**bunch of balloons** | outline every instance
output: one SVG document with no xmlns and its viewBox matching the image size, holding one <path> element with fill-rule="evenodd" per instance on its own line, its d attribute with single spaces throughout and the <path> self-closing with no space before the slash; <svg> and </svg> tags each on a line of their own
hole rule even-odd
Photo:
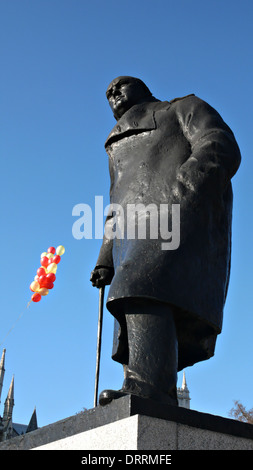
<svg viewBox="0 0 253 470">
<path fill-rule="evenodd" d="M 38 268 L 37 273 L 33 281 L 30 286 L 30 291 L 34 292 L 31 298 L 32 302 L 37 302 L 41 300 L 41 296 L 45 296 L 50 292 L 48 291 L 54 287 L 54 282 L 56 279 L 56 273 L 58 265 L 61 260 L 61 256 L 65 253 L 65 248 L 61 245 L 56 248 L 50 246 L 47 251 L 41 254 L 41 267 Z"/>
</svg>

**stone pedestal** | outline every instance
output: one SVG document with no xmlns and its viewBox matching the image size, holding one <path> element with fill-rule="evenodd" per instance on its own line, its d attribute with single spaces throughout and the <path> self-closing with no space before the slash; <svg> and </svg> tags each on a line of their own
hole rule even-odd
<svg viewBox="0 0 253 470">
<path fill-rule="evenodd" d="M 190 450 L 253 450 L 253 425 L 239 422 L 234 420 L 177 407 L 163 405 L 152 401 L 132 396 L 128 396 L 119 399 L 104 407 L 98 407 L 49 425 L 32 432 L 7 441 L 0 444 L 0 450 L 66 450 L 99 451 L 122 450 L 159 451 Z"/>
</svg>

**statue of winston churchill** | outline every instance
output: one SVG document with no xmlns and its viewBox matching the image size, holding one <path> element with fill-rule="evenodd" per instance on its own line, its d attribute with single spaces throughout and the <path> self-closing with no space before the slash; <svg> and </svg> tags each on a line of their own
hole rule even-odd
<svg viewBox="0 0 253 470">
<path fill-rule="evenodd" d="M 113 207 L 121 207 L 122 211 L 112 211 L 106 218 L 104 239 L 95 268 L 91 274 L 91 283 L 97 287 L 110 285 L 107 301 L 107 308 L 115 319 L 114 341 L 112 358 L 122 364 L 124 369 L 124 381 L 121 390 L 105 390 L 100 394 L 99 402 L 102 406 L 124 395 L 132 394 L 177 406 L 177 371 L 213 356 L 217 336 L 221 331 L 224 305 L 226 298 L 230 272 L 231 242 L 232 192 L 231 180 L 239 168 L 241 158 L 239 148 L 231 130 L 218 113 L 207 103 L 194 95 L 190 95 L 168 101 L 161 101 L 153 97 L 146 85 L 139 79 L 123 75 L 113 80 L 108 87 L 106 95 L 117 123 L 108 136 L 105 146 L 108 155 L 111 182 L 110 201 Z M 134 207 L 138 205 L 157 207 L 158 218 L 165 215 L 169 225 L 173 214 L 173 207 L 180 207 L 180 241 L 176 245 L 164 244 L 160 229 L 157 236 L 152 236 L 150 213 L 146 211 L 144 215 L 145 223 L 151 227 L 146 237 L 128 236 L 126 215 L 128 207 Z M 105 236 L 116 222 L 122 229 L 123 236 Z M 134 213 L 131 221 L 137 232 L 140 219 Z"/>
</svg>

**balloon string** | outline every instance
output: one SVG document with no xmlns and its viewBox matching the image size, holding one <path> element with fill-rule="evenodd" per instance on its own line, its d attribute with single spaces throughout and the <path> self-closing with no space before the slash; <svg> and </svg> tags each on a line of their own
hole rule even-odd
<svg viewBox="0 0 253 470">
<path fill-rule="evenodd" d="M 4 343 L 6 339 L 14 328 L 18 322 L 24 314 L 26 310 L 27 309 L 28 309 L 32 301 L 33 300 L 30 300 L 27 305 L 25 310 L 20 314 L 16 321 L 10 329 L 0 344 L 0 346 Z"/>
</svg>

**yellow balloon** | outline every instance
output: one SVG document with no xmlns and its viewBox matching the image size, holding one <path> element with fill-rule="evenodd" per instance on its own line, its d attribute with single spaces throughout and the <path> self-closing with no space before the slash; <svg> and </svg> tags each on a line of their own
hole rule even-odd
<svg viewBox="0 0 253 470">
<path fill-rule="evenodd" d="M 61 256 L 65 253 L 65 249 L 64 246 L 61 245 L 57 247 L 56 250 L 56 254 L 60 256 Z"/>
<path fill-rule="evenodd" d="M 54 254 L 52 253 L 47 253 L 46 255 L 48 259 L 50 259 L 54 257 Z"/>
<path fill-rule="evenodd" d="M 57 270 L 57 266 L 58 267 L 56 263 L 50 263 L 52 264 L 48 265 L 47 269 L 47 273 L 53 273 L 55 274 Z"/>
<path fill-rule="evenodd" d="M 38 292 L 39 288 L 40 290 L 40 285 L 37 281 L 33 281 L 30 286 L 30 289 L 34 292 Z"/>
<path fill-rule="evenodd" d="M 41 258 L 46 256 L 47 254 L 47 252 L 43 252 L 41 255 Z"/>
<path fill-rule="evenodd" d="M 48 295 L 49 291 L 49 289 L 45 288 L 40 288 L 38 291 L 38 293 L 42 295 L 43 296 L 44 296 Z"/>
</svg>

